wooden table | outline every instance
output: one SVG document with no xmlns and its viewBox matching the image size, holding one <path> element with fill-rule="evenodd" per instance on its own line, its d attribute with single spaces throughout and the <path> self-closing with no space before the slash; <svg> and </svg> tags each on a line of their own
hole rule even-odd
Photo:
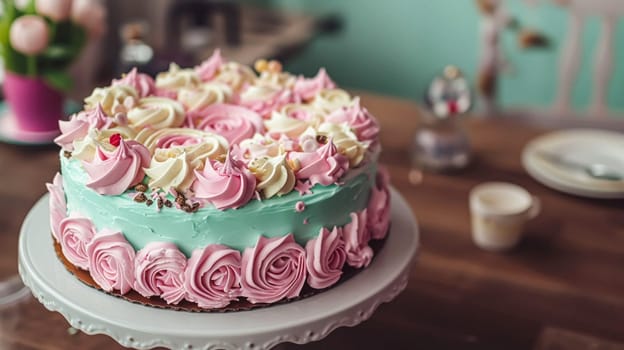
<svg viewBox="0 0 624 350">
<path fill-rule="evenodd" d="M 583 349 L 624 349 L 624 201 L 582 199 L 553 191 L 532 180 L 521 168 L 520 152 L 529 139 L 545 131 L 508 120 L 469 120 L 466 125 L 472 137 L 476 158 L 473 166 L 455 175 L 427 174 L 421 184 L 414 186 L 408 180 L 408 147 L 419 116 L 416 105 L 408 101 L 366 94 L 362 101 L 382 122 L 382 161 L 390 170 L 394 185 L 408 201 L 418 219 L 422 235 L 422 249 L 412 271 L 408 287 L 395 301 L 380 307 L 370 320 L 357 327 L 338 329 L 323 341 L 300 347 L 311 349 Z M 542 214 L 528 225 L 526 238 L 516 250 L 507 254 L 488 253 L 473 246 L 470 235 L 467 196 L 472 186 L 487 180 L 510 181 L 523 186 L 540 197 L 543 207 Z M 0 152 L 0 274 L 7 276 L 16 270 L 18 229 L 27 211 L 45 191 L 44 182 L 49 181 L 58 168 L 56 147 L 27 148 L 1 144 Z M 0 349 L 115 349 L 120 347 L 106 336 L 69 335 L 67 322 L 58 314 L 50 312 L 33 299 L 0 313 Z M 296 349 L 295 345 L 284 345 L 279 348 Z"/>
</svg>

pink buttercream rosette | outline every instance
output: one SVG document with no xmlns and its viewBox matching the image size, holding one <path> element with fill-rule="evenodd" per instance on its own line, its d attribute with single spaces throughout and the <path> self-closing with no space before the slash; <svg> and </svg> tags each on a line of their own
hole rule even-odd
<svg viewBox="0 0 624 350">
<path fill-rule="evenodd" d="M 110 292 L 117 289 L 121 294 L 125 294 L 133 288 L 135 280 L 134 277 L 134 270 L 135 252 L 133 248 L 126 240 L 122 233 L 107 229 L 103 229 L 94 236 L 91 242 L 87 245 L 88 265 L 90 274 L 94 281 L 105 291 Z"/>
<path fill-rule="evenodd" d="M 307 284 L 312 287 L 318 289 L 326 288 L 336 283 L 340 278 L 343 272 L 343 267 L 346 261 L 345 243 L 342 236 L 342 228 L 334 227 L 332 231 L 322 228 L 317 238 L 308 241 L 305 248 L 307 254 L 306 263 L 308 274 Z"/>
<path fill-rule="evenodd" d="M 375 185 L 371 189 L 371 194 L 368 205 L 368 227 L 372 239 L 383 239 L 387 234 L 390 221 L 390 204 L 389 181 L 389 174 L 385 168 L 380 167 L 376 177 Z"/>
<path fill-rule="evenodd" d="M 218 134 L 226 138 L 230 145 L 237 144 L 243 140 L 250 138 L 257 132 L 263 132 L 263 121 L 261 116 L 257 113 L 244 107 L 228 104 L 214 104 L 189 114 L 191 126 L 197 129 Z"/>
<path fill-rule="evenodd" d="M 68 121 L 59 120 L 60 135 L 54 139 L 54 142 L 60 146 L 65 150 L 69 151 L 73 151 L 73 141 L 82 139 L 88 134 L 88 130 L 93 128 L 98 129 L 107 128 L 112 123 L 112 119 L 108 117 L 102 108 L 101 104 L 99 102 L 95 109 L 79 112 L 78 114 L 74 114 Z"/>
<path fill-rule="evenodd" d="M 295 100 L 302 101 L 300 100 L 307 101 L 312 100 L 321 90 L 326 89 L 332 89 L 336 87 L 336 85 L 329 76 L 324 68 L 320 68 L 316 76 L 308 79 L 303 77 L 299 77 L 295 83 L 293 87 L 293 93 L 295 97 Z"/>
<path fill-rule="evenodd" d="M 204 83 L 213 79 L 214 79 L 224 62 L 224 60 L 219 49 L 215 49 L 211 57 L 202 62 L 200 65 L 195 67 L 194 69 L 196 73 Z"/>
<path fill-rule="evenodd" d="M 304 285 L 306 278 L 306 263 L 305 250 L 296 243 L 292 234 L 281 237 L 269 238 L 260 236 L 255 248 L 246 248 L 242 256 L 241 282 L 243 293 L 251 303 L 273 303 L 286 298 L 293 298 L 299 296 L 300 292 Z"/>
<path fill-rule="evenodd" d="M 345 243 L 345 247 L 347 258 L 347 263 L 351 266 L 359 268 L 368 266 L 372 259 L 373 255 L 373 249 L 367 244 L 370 240 L 370 233 L 367 227 L 367 208 L 357 213 L 350 213 L 351 222 L 343 227 L 343 235 Z"/>
<path fill-rule="evenodd" d="M 126 74 L 120 79 L 113 79 L 111 86 L 122 85 L 130 86 L 135 89 L 141 98 L 149 96 L 155 93 L 156 87 L 154 79 L 150 76 L 142 73 L 138 73 L 137 69 L 136 67 Z"/>
<path fill-rule="evenodd" d="M 61 234 L 60 225 L 61 221 L 67 216 L 66 200 L 62 183 L 62 175 L 57 172 L 52 183 L 45 183 L 49 193 L 50 226 L 50 228 L 52 233 L 56 240 L 60 241 Z"/>
<path fill-rule="evenodd" d="M 291 152 L 289 155 L 290 159 L 296 160 L 299 164 L 299 168 L 295 174 L 298 179 L 309 179 L 312 185 L 319 184 L 327 186 L 336 182 L 346 171 L 349 165 L 348 159 L 343 155 L 339 153 L 337 147 L 330 139 L 327 143 L 313 152 Z"/>
<path fill-rule="evenodd" d="M 356 97 L 354 103 L 350 106 L 343 107 L 334 111 L 326 117 L 326 121 L 338 124 L 343 123 L 347 123 L 354 131 L 360 141 L 376 142 L 380 129 L 379 123 L 374 116 L 369 113 L 367 109 L 361 106 L 359 97 Z"/>
<path fill-rule="evenodd" d="M 240 105 L 253 111 L 265 118 L 270 118 L 272 111 L 277 111 L 284 106 L 290 103 L 295 102 L 294 96 L 290 90 L 286 89 L 281 90 L 277 91 L 269 97 L 264 99 L 256 99 L 252 100 L 238 101 Z"/>
<path fill-rule="evenodd" d="M 89 257 L 87 249 L 88 246 L 92 241 L 96 233 L 92 223 L 90 219 L 76 215 L 65 218 L 61 221 L 59 226 L 60 234 L 59 241 L 63 254 L 72 264 L 85 270 L 89 270 Z"/>
<path fill-rule="evenodd" d="M 204 199 L 208 201 L 218 209 L 222 210 L 231 208 L 235 209 L 247 203 L 254 196 L 256 183 L 256 177 L 247 169 L 243 163 L 234 159 L 229 151 L 223 163 L 212 160 L 207 161 L 202 171 L 195 170 L 196 179 L 192 186 L 196 198 Z"/>
<path fill-rule="evenodd" d="M 194 250 L 186 268 L 185 275 L 185 288 L 187 292 L 187 300 L 195 302 L 201 307 L 206 308 L 219 308 L 227 306 L 232 300 L 236 300 L 241 294 L 240 278 L 241 274 L 241 256 L 239 251 L 231 249 L 223 245 L 213 244 L 201 249 Z"/>
<path fill-rule="evenodd" d="M 137 252 L 135 259 L 135 277 L 134 288 L 137 292 L 146 297 L 159 296 L 169 304 L 177 304 L 185 298 L 184 277 L 184 273 L 187 262 L 186 258 L 183 253 L 179 251 L 175 244 L 168 242 L 151 242 Z"/>
<path fill-rule="evenodd" d="M 156 143 L 155 148 L 160 149 L 166 149 L 174 147 L 184 146 L 188 146 L 198 144 L 202 142 L 202 140 L 200 137 L 193 135 L 178 135 L 170 134 L 172 135 L 167 135 L 160 137 Z"/>
<path fill-rule="evenodd" d="M 120 139 L 119 144 L 115 150 L 110 152 L 98 147 L 94 159 L 90 162 L 82 161 L 83 167 L 89 176 L 89 180 L 86 184 L 87 187 L 91 188 L 100 194 L 113 195 L 118 195 L 123 193 L 130 187 L 135 185 L 142 181 L 145 175 L 144 168 L 150 167 L 151 155 L 148 149 L 141 144 L 133 140 L 127 141 Z"/>
</svg>

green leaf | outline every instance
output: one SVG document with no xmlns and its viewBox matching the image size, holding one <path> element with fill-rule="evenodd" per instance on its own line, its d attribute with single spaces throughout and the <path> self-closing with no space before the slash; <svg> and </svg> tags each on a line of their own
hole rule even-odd
<svg viewBox="0 0 624 350">
<path fill-rule="evenodd" d="M 72 81 L 70 76 L 66 73 L 62 71 L 49 71 L 43 73 L 43 77 L 46 82 L 51 86 L 59 90 L 64 91 L 68 91 L 72 86 Z"/>
</svg>

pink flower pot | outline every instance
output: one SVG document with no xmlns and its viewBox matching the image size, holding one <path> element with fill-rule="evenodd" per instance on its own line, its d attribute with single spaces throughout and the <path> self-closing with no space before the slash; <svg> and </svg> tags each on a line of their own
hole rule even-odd
<svg viewBox="0 0 624 350">
<path fill-rule="evenodd" d="M 62 93 L 52 88 L 42 78 L 33 78 L 19 75 L 6 71 L 3 89 L 5 98 L 15 119 L 18 128 L 24 131 L 39 132 L 50 132 L 58 130 L 58 122 L 63 115 L 63 111 L 64 97 Z"/>
</svg>

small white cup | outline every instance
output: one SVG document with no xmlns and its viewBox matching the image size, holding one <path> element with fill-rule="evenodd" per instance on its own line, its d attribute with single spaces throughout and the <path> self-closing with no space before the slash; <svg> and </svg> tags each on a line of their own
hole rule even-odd
<svg viewBox="0 0 624 350">
<path fill-rule="evenodd" d="M 540 202 L 538 198 L 532 195 L 522 187 L 510 183 L 498 182 L 487 182 L 476 186 L 471 190 L 469 199 L 472 225 L 472 235 L 474 243 L 481 248 L 492 251 L 505 251 L 516 245 L 521 238 L 526 221 L 538 215 L 540 211 Z"/>
</svg>

